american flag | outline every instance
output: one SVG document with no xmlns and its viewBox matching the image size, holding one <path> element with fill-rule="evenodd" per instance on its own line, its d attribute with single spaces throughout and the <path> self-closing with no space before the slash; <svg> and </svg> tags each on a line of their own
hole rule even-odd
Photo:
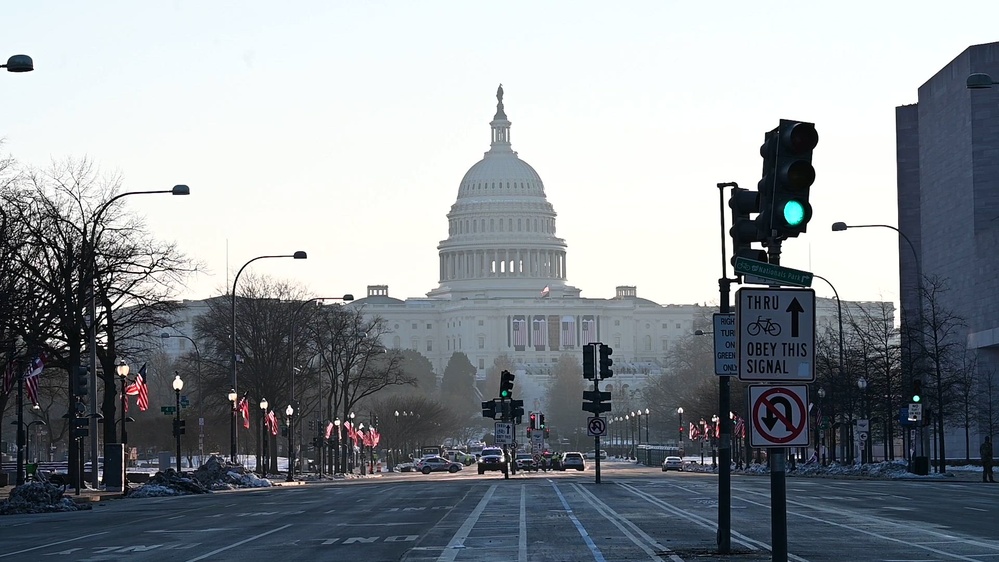
<svg viewBox="0 0 999 562">
<path fill-rule="evenodd" d="M 522 317 L 515 317 L 512 322 L 513 340 L 513 346 L 524 348 L 527 344 L 527 331 L 526 320 Z"/>
<path fill-rule="evenodd" d="M 532 340 L 533 344 L 538 351 L 542 350 L 546 347 L 548 342 L 547 325 L 546 320 L 544 316 L 534 316 L 532 323 L 533 327 Z"/>
<path fill-rule="evenodd" d="M 597 341 L 595 325 L 595 322 L 592 317 L 588 318 L 584 317 L 582 321 L 582 339 L 581 343 L 585 345 L 586 344 L 593 343 Z"/>
<path fill-rule="evenodd" d="M 700 432 L 697 426 L 691 421 L 689 431 L 689 437 L 692 441 L 698 439 L 700 436 Z"/>
<path fill-rule="evenodd" d="M 575 319 L 571 316 L 564 316 L 561 320 L 560 344 L 564 348 L 574 348 L 576 345 L 576 341 Z"/>
<path fill-rule="evenodd" d="M 143 364 L 136 376 L 135 381 L 128 386 L 125 391 L 125 395 L 137 396 L 137 401 L 140 411 L 144 411 L 148 409 L 147 365 Z M 127 400 L 126 402 L 126 412 L 127 410 Z"/>
<path fill-rule="evenodd" d="M 330 438 L 335 427 L 333 422 L 328 422 L 325 433 L 325 438 L 328 439 Z"/>
<path fill-rule="evenodd" d="M 549 296 L 550 294 L 550 286 L 548 285 L 547 284 L 541 292 L 541 297 L 544 298 Z"/>
<path fill-rule="evenodd" d="M 9 394 L 14 384 L 15 378 L 15 369 L 14 362 L 9 362 L 5 368 L 3 384 L 3 388 L 4 392 Z"/>
<path fill-rule="evenodd" d="M 248 399 L 245 394 L 239 401 L 238 406 L 242 416 L 244 429 L 249 429 L 250 427 L 249 404 Z"/>
<path fill-rule="evenodd" d="M 743 418 L 738 418 L 733 432 L 734 436 L 741 438 L 745 438 L 745 424 Z"/>
<path fill-rule="evenodd" d="M 28 370 L 24 376 L 24 383 L 30 400 L 33 405 L 38 405 L 38 378 L 44 369 L 45 361 L 44 355 L 38 355 L 32 362 Z"/>
<path fill-rule="evenodd" d="M 381 436 L 379 432 L 372 428 L 369 432 L 371 436 L 372 447 L 377 447 L 380 441 Z"/>
<path fill-rule="evenodd" d="M 270 410 L 266 416 L 266 421 L 272 435 L 277 436 L 279 432 L 279 423 L 276 415 L 274 411 Z"/>
</svg>

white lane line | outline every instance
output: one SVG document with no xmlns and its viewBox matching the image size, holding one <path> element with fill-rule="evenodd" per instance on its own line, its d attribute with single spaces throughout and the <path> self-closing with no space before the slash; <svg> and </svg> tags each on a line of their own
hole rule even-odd
<svg viewBox="0 0 999 562">
<path fill-rule="evenodd" d="M 526 486 L 522 484 L 521 489 L 519 527 L 518 560 L 520 562 L 527 562 L 527 528 L 526 495 Z"/>
<path fill-rule="evenodd" d="M 291 523 L 248 538 L 243 540 L 207 553 L 195 558 L 190 559 L 186 562 L 194 562 L 208 558 L 209 558 L 217 554 L 244 544 L 282 530 L 292 526 Z"/>
<path fill-rule="evenodd" d="M 107 534 L 107 532 L 100 532 L 96 533 L 85 535 L 70 539 L 48 543 L 41 545 L 17 551 L 0 554 L 0 558 L 11 556 L 46 548 L 66 543 L 89 538 Z"/>
<path fill-rule="evenodd" d="M 649 545 L 650 545 L 669 555 L 669 559 L 674 562 L 684 562 L 682 558 L 673 553 L 670 548 L 660 543 L 643 531 L 635 524 L 615 511 L 589 491 L 584 489 L 577 484 L 573 484 L 577 492 L 581 494 L 584 500 L 591 504 L 599 513 L 614 525 L 626 536 L 649 556 L 652 561 L 665 562 Z M 638 534 L 641 535 L 643 542 L 622 525 L 622 521 Z"/>
<path fill-rule="evenodd" d="M 904 544 L 930 552 L 960 560 L 970 561 L 979 561 L 980 557 L 971 557 L 926 546 L 933 543 L 941 544 L 945 543 L 979 547 L 994 551 L 999 550 L 996 545 L 976 540 L 970 540 L 924 528 L 918 531 L 924 535 L 929 535 L 942 540 L 938 541 L 922 541 L 916 542 L 884 535 L 862 528 L 836 522 L 794 511 L 788 511 L 788 515 L 792 515 L 863 534 L 891 542 Z M 821 507 L 788 500 L 787 504 L 821 513 L 843 517 L 856 521 L 860 521 L 883 528 L 906 531 L 911 533 L 915 530 L 910 521 L 903 525 L 883 518 L 866 516 L 855 512 L 827 507 Z M 737 498 L 744 502 L 765 506 L 765 504 L 756 502 L 743 498 Z M 750 490 L 740 490 L 745 493 L 763 496 L 764 494 Z"/>
<path fill-rule="evenodd" d="M 596 562 L 607 562 L 600 551 L 577 518 L 555 482 L 551 480 L 551 484 L 559 498 L 566 512 L 572 521 L 579 533 L 590 550 Z"/>
<path fill-rule="evenodd" d="M 476 507 L 469 515 L 461 526 L 452 537 L 442 553 L 438 558 L 436 562 L 453 562 L 456 558 L 460 548 L 464 548 L 464 542 L 478 520 L 496 489 L 497 485 L 493 483 L 487 491 Z"/>
<path fill-rule="evenodd" d="M 987 511 L 988 510 L 984 509 L 972 507 L 965 506 L 965 509 L 983 512 Z"/>
</svg>

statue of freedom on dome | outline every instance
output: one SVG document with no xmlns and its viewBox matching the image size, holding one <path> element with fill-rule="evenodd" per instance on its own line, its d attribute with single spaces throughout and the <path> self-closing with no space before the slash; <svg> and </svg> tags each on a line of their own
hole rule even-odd
<svg viewBox="0 0 999 562">
<path fill-rule="evenodd" d="M 500 84 L 497 90 L 497 91 L 496 95 L 499 103 L 502 104 L 503 100 L 504 91 L 503 90 L 502 84 Z"/>
</svg>

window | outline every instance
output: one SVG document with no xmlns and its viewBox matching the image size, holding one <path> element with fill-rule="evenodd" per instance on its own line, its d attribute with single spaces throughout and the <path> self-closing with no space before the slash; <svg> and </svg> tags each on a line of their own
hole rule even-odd
<svg viewBox="0 0 999 562">
<path fill-rule="evenodd" d="M 614 325 L 616 326 L 620 326 L 620 320 L 615 320 Z"/>
<path fill-rule="evenodd" d="M 431 330 L 432 329 L 432 325 L 431 323 L 427 323 L 426 328 L 427 326 L 427 330 Z M 678 326 L 679 328 L 679 325 Z"/>
<path fill-rule="evenodd" d="M 675 327 L 676 329 L 680 329 L 681 328 L 681 324 L 679 322 L 677 323 L 676 323 Z"/>
<path fill-rule="evenodd" d="M 484 326 L 484 320 L 481 319 L 477 321 L 479 326 Z"/>
<path fill-rule="evenodd" d="M 427 341 L 426 339 L 426 351 L 428 352 L 432 352 L 433 350 L 433 345 L 432 340 L 428 339 Z"/>
<path fill-rule="evenodd" d="M 485 338 L 480 336 L 478 339 L 478 349 L 484 349 L 485 345 Z"/>
<path fill-rule="evenodd" d="M 651 337 L 650 335 L 646 335 L 645 337 L 644 335 L 644 350 L 647 351 L 651 351 L 652 349 L 652 344 Z"/>
<path fill-rule="evenodd" d="M 415 330 L 417 329 L 417 324 L 418 323 L 414 322 L 412 324 L 412 329 Z"/>
<path fill-rule="evenodd" d="M 668 340 L 664 339 L 663 339 L 661 343 L 662 345 L 661 347 L 664 352 L 668 350 Z"/>
<path fill-rule="evenodd" d="M 482 370 L 485 369 L 485 361 L 483 358 L 479 358 L 478 361 L 478 369 Z"/>
</svg>

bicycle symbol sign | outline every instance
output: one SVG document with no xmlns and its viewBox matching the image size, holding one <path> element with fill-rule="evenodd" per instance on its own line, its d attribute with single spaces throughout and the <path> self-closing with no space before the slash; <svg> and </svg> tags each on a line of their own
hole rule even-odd
<svg viewBox="0 0 999 562">
<path fill-rule="evenodd" d="M 736 322 L 736 344 L 738 360 L 738 378 L 744 381 L 784 381 L 807 382 L 814 381 L 815 293 L 810 289 L 743 287 L 737 291 Z"/>
</svg>

